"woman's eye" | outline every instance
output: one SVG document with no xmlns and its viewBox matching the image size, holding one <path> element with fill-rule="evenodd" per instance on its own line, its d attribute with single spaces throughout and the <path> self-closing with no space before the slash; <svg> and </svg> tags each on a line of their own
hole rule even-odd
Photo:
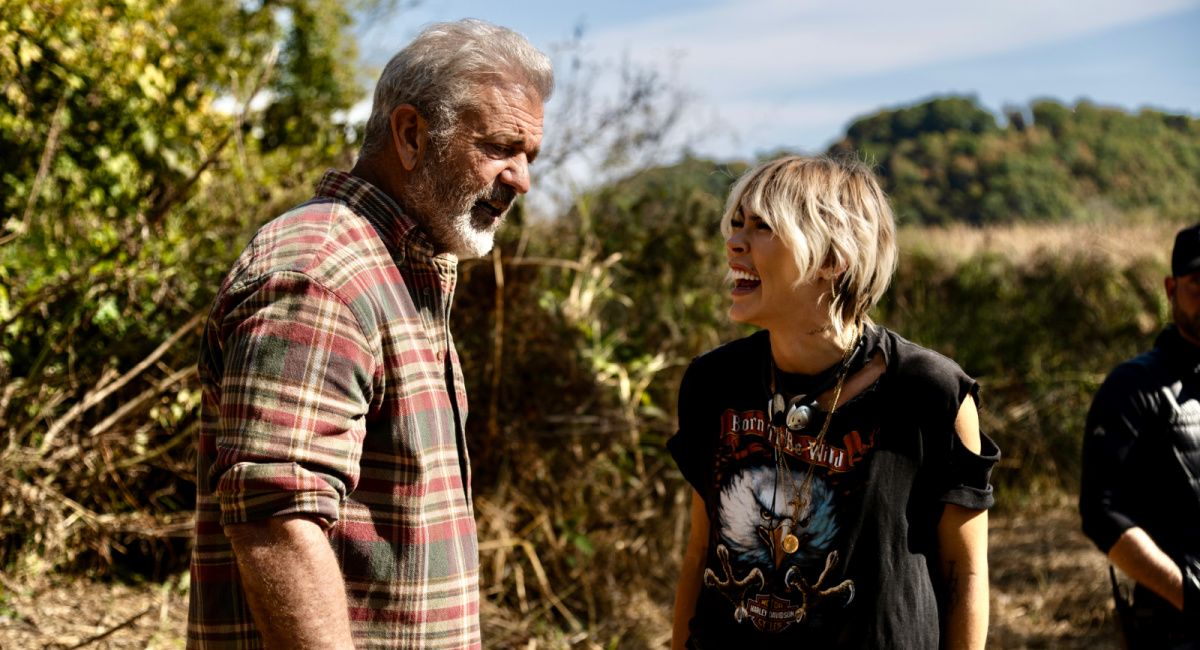
<svg viewBox="0 0 1200 650">
<path fill-rule="evenodd" d="M 732 219 L 730 223 L 731 228 L 738 229 L 742 228 L 744 225 L 744 221 L 736 219 Z"/>
</svg>

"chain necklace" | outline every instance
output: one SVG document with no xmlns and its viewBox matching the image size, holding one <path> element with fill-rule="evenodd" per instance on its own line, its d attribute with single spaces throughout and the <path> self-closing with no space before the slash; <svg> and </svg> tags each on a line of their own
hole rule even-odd
<svg viewBox="0 0 1200 650">
<path fill-rule="evenodd" d="M 850 361 L 862 338 L 856 335 L 846 347 L 840 360 L 832 401 L 818 434 L 810 446 L 810 458 L 803 482 L 798 490 L 785 456 L 781 451 L 783 431 L 790 437 L 793 430 L 801 430 L 807 426 L 812 416 L 812 406 L 798 403 L 808 396 L 793 398 L 791 405 L 781 423 L 779 415 L 783 412 L 786 401 L 777 390 L 776 367 L 773 358 L 769 358 L 770 364 L 770 388 L 772 395 L 770 409 L 772 424 L 777 432 L 773 451 L 776 468 L 776 484 L 782 475 L 792 496 L 790 500 L 793 528 L 809 505 L 815 466 L 814 457 L 822 449 L 825 437 L 839 402 L 846 377 L 849 373 Z M 792 531 L 780 540 L 782 550 L 789 555 L 799 550 L 799 540 Z M 812 405 L 816 404 L 815 397 Z"/>
</svg>

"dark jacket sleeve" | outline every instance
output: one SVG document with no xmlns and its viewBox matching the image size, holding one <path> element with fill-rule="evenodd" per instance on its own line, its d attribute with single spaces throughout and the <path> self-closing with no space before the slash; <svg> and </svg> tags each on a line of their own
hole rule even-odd
<svg viewBox="0 0 1200 650">
<path fill-rule="evenodd" d="M 1101 386 L 1094 399 L 1086 420 L 1083 440 L 1081 490 L 1079 503 L 1083 532 L 1106 554 L 1124 531 L 1138 524 L 1122 509 L 1122 482 L 1127 473 L 1121 469 L 1140 434 L 1146 427 L 1155 425 L 1156 416 L 1152 394 L 1144 389 L 1146 377 L 1144 369 L 1127 362 L 1114 370 Z"/>
</svg>

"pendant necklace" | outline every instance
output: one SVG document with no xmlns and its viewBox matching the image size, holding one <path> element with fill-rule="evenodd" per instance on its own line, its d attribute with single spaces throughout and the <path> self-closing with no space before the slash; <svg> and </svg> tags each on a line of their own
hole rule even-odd
<svg viewBox="0 0 1200 650">
<path fill-rule="evenodd" d="M 772 424 L 776 429 L 778 436 L 773 447 L 776 470 L 776 482 L 781 475 L 785 478 L 788 490 L 791 494 L 791 522 L 797 522 L 807 507 L 811 493 L 815 464 L 810 460 L 801 486 L 797 489 L 784 454 L 780 449 L 782 442 L 782 430 L 786 428 L 790 437 L 792 431 L 802 430 L 811 422 L 816 398 L 810 403 L 805 403 L 808 395 L 799 395 L 788 401 L 777 390 L 776 365 L 768 352 L 770 365 L 770 388 L 772 395 L 770 407 Z M 838 405 L 853 353 L 859 346 L 862 337 L 856 335 L 847 346 L 840 361 L 830 408 L 811 448 L 816 451 L 821 448 L 833 417 Z M 799 540 L 794 533 L 790 532 L 780 540 L 782 550 L 789 555 L 799 550 Z M 818 388 L 813 394 L 818 395 L 823 391 Z"/>
</svg>

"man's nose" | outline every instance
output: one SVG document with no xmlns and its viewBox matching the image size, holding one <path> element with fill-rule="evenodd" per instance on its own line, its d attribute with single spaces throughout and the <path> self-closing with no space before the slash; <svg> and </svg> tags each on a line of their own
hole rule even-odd
<svg viewBox="0 0 1200 650">
<path fill-rule="evenodd" d="M 528 192 L 531 186 L 528 159 L 523 153 L 512 158 L 508 166 L 501 172 L 500 179 L 502 182 L 511 187 L 519 194 L 524 194 Z"/>
</svg>

